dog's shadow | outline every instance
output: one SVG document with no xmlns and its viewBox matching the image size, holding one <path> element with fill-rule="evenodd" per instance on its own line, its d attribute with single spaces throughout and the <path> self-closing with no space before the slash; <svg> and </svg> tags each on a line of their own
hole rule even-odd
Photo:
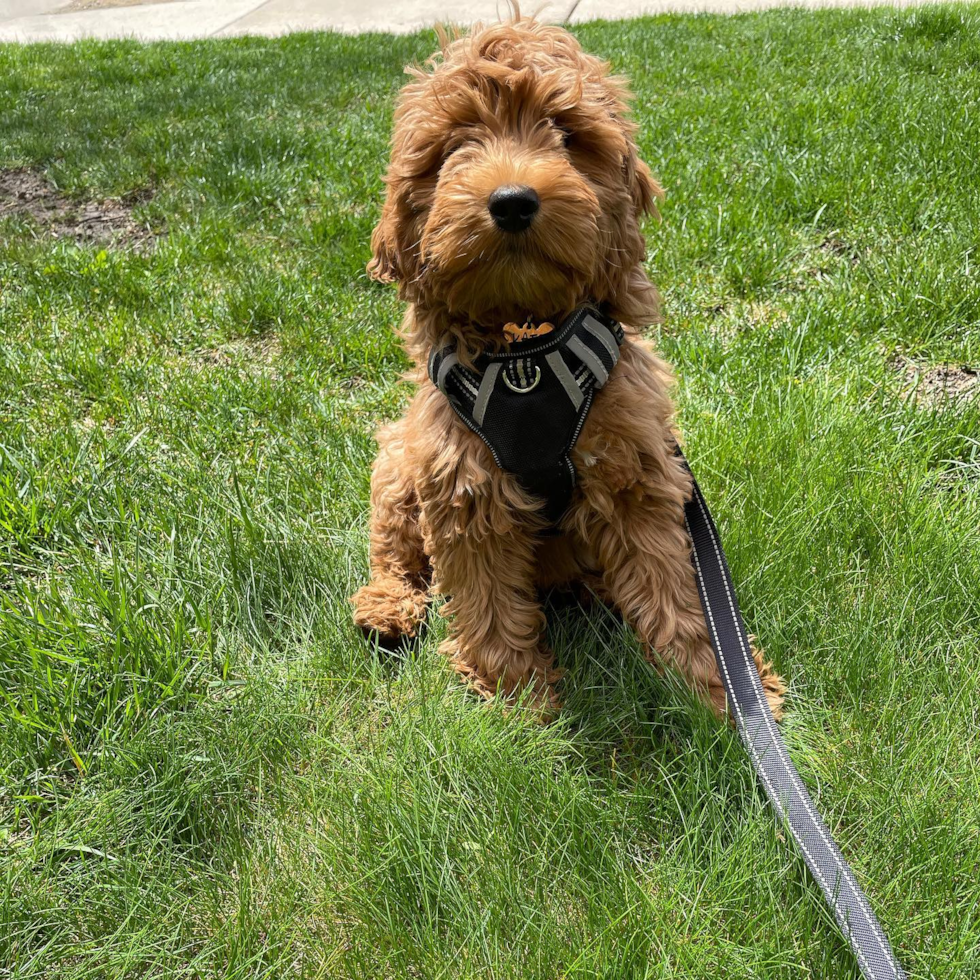
<svg viewBox="0 0 980 980">
<path fill-rule="evenodd" d="M 585 602 L 560 592 L 547 598 L 549 641 L 564 675 L 559 691 L 563 704 L 562 717 L 582 742 L 620 751 L 643 742 L 675 743 L 692 739 L 701 731 L 717 732 L 719 725 L 712 712 L 675 674 L 664 672 L 646 659 L 633 632 L 616 610 L 607 606 L 597 597 L 587 597 Z"/>
<path fill-rule="evenodd" d="M 597 776 L 629 770 L 635 779 L 684 767 L 694 758 L 699 769 L 711 769 L 715 789 L 734 807 L 754 797 L 753 782 L 733 728 L 720 723 L 711 710 L 675 674 L 660 671 L 643 656 L 638 640 L 617 612 L 585 589 L 553 590 L 541 596 L 548 623 L 547 637 L 563 675 L 557 690 L 563 706 L 557 720 L 571 737 L 586 768 Z M 431 622 L 433 609 L 414 635 L 391 640 L 372 632 L 368 639 L 381 668 L 398 676 L 429 644 L 430 637 L 440 629 Z"/>
</svg>

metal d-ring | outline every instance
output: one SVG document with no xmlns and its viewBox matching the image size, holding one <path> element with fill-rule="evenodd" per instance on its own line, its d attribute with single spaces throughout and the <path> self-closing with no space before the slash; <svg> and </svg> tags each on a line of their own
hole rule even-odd
<svg viewBox="0 0 980 980">
<path fill-rule="evenodd" d="M 503 371 L 503 379 L 508 388 L 519 394 L 525 394 L 535 389 L 540 381 L 541 377 L 541 369 L 539 365 L 534 364 L 535 372 L 533 381 L 526 387 L 517 387 L 510 379 L 507 371 Z"/>
</svg>

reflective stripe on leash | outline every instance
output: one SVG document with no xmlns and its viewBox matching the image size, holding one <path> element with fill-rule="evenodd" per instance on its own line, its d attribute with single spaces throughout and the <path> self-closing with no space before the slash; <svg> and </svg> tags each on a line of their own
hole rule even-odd
<svg viewBox="0 0 980 980">
<path fill-rule="evenodd" d="M 786 823 L 856 957 L 863 975 L 870 980 L 903 980 L 906 976 L 850 867 L 829 833 L 791 760 L 765 696 L 739 609 L 718 532 L 692 473 L 693 495 L 685 506 L 685 519 L 693 547 L 692 559 L 709 634 L 737 728 L 774 810 Z M 679 447 L 676 454 L 688 466 Z"/>
</svg>

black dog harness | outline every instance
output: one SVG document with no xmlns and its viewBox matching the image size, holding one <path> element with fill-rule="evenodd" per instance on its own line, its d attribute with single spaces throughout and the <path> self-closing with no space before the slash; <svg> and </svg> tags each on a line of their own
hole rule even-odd
<svg viewBox="0 0 980 980">
<path fill-rule="evenodd" d="M 459 363 L 454 344 L 432 352 L 428 366 L 429 378 L 443 392 L 462 421 L 485 442 L 499 468 L 515 475 L 528 494 L 545 499 L 545 516 L 555 524 L 567 509 L 577 477 L 570 455 L 590 410 L 596 391 L 602 388 L 618 359 L 624 333 L 620 324 L 589 304 L 575 310 L 554 332 L 516 344 L 512 350 L 479 356 L 473 372 Z"/>
</svg>

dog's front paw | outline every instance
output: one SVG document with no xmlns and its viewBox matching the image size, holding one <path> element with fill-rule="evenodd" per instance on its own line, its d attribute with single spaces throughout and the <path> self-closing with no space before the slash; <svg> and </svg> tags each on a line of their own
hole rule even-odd
<svg viewBox="0 0 980 980">
<path fill-rule="evenodd" d="M 505 667 L 494 673 L 488 672 L 475 658 L 468 656 L 460 646 L 456 638 L 450 637 L 440 647 L 440 652 L 448 658 L 454 670 L 463 677 L 471 688 L 485 699 L 490 700 L 500 696 L 510 704 L 517 704 L 533 713 L 542 724 L 555 719 L 560 712 L 562 704 L 555 687 L 564 672 L 553 665 L 553 655 L 547 647 L 540 646 L 530 665 L 519 671 Z M 515 659 L 526 660 L 526 655 Z"/>
<path fill-rule="evenodd" d="M 355 593 L 349 600 L 354 608 L 354 621 L 366 633 L 377 632 L 382 639 L 389 640 L 414 636 L 420 623 L 425 620 L 428 597 L 427 592 L 412 588 L 409 584 L 399 579 L 374 579 Z"/>
</svg>

